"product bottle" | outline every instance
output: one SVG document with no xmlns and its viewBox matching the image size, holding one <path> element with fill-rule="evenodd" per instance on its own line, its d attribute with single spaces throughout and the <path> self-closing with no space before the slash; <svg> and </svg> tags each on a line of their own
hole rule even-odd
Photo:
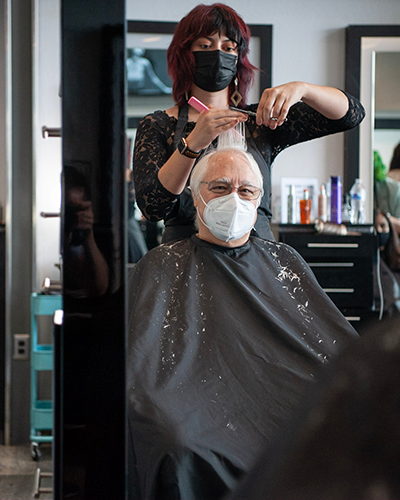
<svg viewBox="0 0 400 500">
<path fill-rule="evenodd" d="M 328 221 L 327 220 L 327 199 L 326 188 L 325 184 L 322 184 L 320 189 L 320 193 L 318 197 L 318 219 L 322 220 L 324 222 Z"/>
<path fill-rule="evenodd" d="M 327 203 L 327 221 L 330 221 L 331 205 L 331 181 L 329 180 L 330 181 L 325 184 L 326 185 Z"/>
<path fill-rule="evenodd" d="M 301 224 L 310 224 L 311 220 L 311 203 L 312 201 L 309 196 L 309 191 L 308 189 L 304 189 L 304 197 L 300 202 L 300 220 Z"/>
<path fill-rule="evenodd" d="M 365 189 L 361 182 L 361 180 L 357 178 L 350 191 L 351 202 L 351 207 L 350 222 L 353 224 L 365 224 L 365 202 L 366 194 Z"/>
<path fill-rule="evenodd" d="M 330 221 L 340 225 L 342 221 L 342 191 L 341 176 L 331 176 L 331 204 Z"/>
<path fill-rule="evenodd" d="M 296 199 L 295 192 L 295 185 L 290 185 L 289 189 L 289 193 L 287 201 L 287 223 L 290 224 L 295 224 L 296 222 L 296 207 L 295 203 Z"/>
<path fill-rule="evenodd" d="M 346 222 L 349 223 L 350 221 L 351 208 L 350 199 L 350 195 L 351 194 L 347 193 L 343 195 L 342 214 L 342 222 Z"/>
</svg>

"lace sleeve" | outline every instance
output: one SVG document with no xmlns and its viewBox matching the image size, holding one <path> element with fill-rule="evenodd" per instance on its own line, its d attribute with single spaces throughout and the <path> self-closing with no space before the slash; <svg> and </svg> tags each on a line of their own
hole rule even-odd
<svg viewBox="0 0 400 500">
<path fill-rule="evenodd" d="M 173 120 L 164 113 L 159 111 L 147 116 L 141 120 L 137 132 L 133 160 L 133 172 L 137 203 L 144 216 L 151 221 L 157 221 L 163 219 L 171 213 L 180 197 L 171 193 L 163 187 L 158 178 L 158 172 L 171 155 L 173 151 L 173 137 L 175 128 L 172 122 Z"/>
<path fill-rule="evenodd" d="M 256 126 L 255 135 L 261 136 L 267 134 L 266 140 L 270 141 L 271 149 L 271 160 L 273 161 L 277 154 L 289 146 L 313 139 L 348 130 L 353 128 L 359 125 L 365 116 L 365 110 L 359 101 L 352 96 L 344 92 L 349 101 L 349 108 L 346 114 L 341 118 L 337 120 L 328 119 L 316 110 L 304 103 L 300 102 L 292 106 L 289 112 L 287 121 L 280 127 L 273 131 L 267 130 L 263 126 L 264 134 Z"/>
<path fill-rule="evenodd" d="M 349 101 L 349 109 L 346 115 L 342 119 L 345 123 L 346 127 L 345 130 L 348 130 L 357 126 L 361 123 L 365 116 L 365 110 L 359 100 L 347 93 L 347 92 L 343 91 L 347 97 Z"/>
</svg>

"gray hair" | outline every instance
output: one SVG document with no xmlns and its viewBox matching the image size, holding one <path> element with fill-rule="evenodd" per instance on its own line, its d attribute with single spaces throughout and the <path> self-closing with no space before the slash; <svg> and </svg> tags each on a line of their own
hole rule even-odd
<svg viewBox="0 0 400 500">
<path fill-rule="evenodd" d="M 198 196 L 200 189 L 200 185 L 206 176 L 210 162 L 215 155 L 224 152 L 231 152 L 237 155 L 240 155 L 246 159 L 257 180 L 257 186 L 263 191 L 263 178 L 258 165 L 251 153 L 239 148 L 229 146 L 231 147 L 223 147 L 206 153 L 197 163 L 193 169 L 190 180 L 190 188 L 194 196 Z M 259 199 L 260 203 L 262 192 Z"/>
</svg>

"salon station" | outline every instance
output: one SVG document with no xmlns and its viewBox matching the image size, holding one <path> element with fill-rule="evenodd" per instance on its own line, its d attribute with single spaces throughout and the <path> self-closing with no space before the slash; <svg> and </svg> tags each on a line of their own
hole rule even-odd
<svg viewBox="0 0 400 500">
<path fill-rule="evenodd" d="M 272 1 L 258 0 L 200 3 L 193 0 L 138 2 L 131 0 L 0 0 L 0 49 L 2 68 L 0 83 L 0 499 L 210 500 L 400 498 L 400 482 L 393 472 L 398 456 L 396 425 L 400 402 L 392 386 L 399 374 L 400 257 L 400 4 L 392 0 Z"/>
</svg>

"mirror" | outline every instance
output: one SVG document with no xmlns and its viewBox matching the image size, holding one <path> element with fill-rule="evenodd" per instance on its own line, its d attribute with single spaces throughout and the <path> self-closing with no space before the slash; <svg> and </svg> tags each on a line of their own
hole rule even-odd
<svg viewBox="0 0 400 500">
<path fill-rule="evenodd" d="M 352 130 L 345 136 L 344 190 L 349 191 L 356 177 L 360 177 L 367 191 L 366 209 L 367 223 L 372 223 L 373 219 L 373 151 L 376 145 L 376 141 L 387 140 L 381 137 L 383 128 L 395 127 L 400 128 L 399 123 L 400 115 L 399 106 L 389 109 L 388 103 L 394 104 L 391 99 L 384 99 L 384 105 L 381 98 L 387 94 L 387 88 L 381 88 L 386 76 L 379 74 L 383 71 L 387 71 L 387 67 L 392 67 L 399 71 L 396 58 L 396 53 L 400 53 L 400 25 L 370 26 L 349 26 L 346 31 L 346 76 L 345 89 L 360 100 L 366 109 L 366 118 L 357 129 Z M 400 132 L 397 140 L 400 141 Z"/>
<path fill-rule="evenodd" d="M 375 119 L 373 139 L 373 150 L 378 151 L 382 159 L 385 166 L 389 168 L 394 149 L 400 141 L 400 95 L 399 91 L 400 71 L 400 51 L 394 52 L 377 52 L 375 59 Z"/>
</svg>

